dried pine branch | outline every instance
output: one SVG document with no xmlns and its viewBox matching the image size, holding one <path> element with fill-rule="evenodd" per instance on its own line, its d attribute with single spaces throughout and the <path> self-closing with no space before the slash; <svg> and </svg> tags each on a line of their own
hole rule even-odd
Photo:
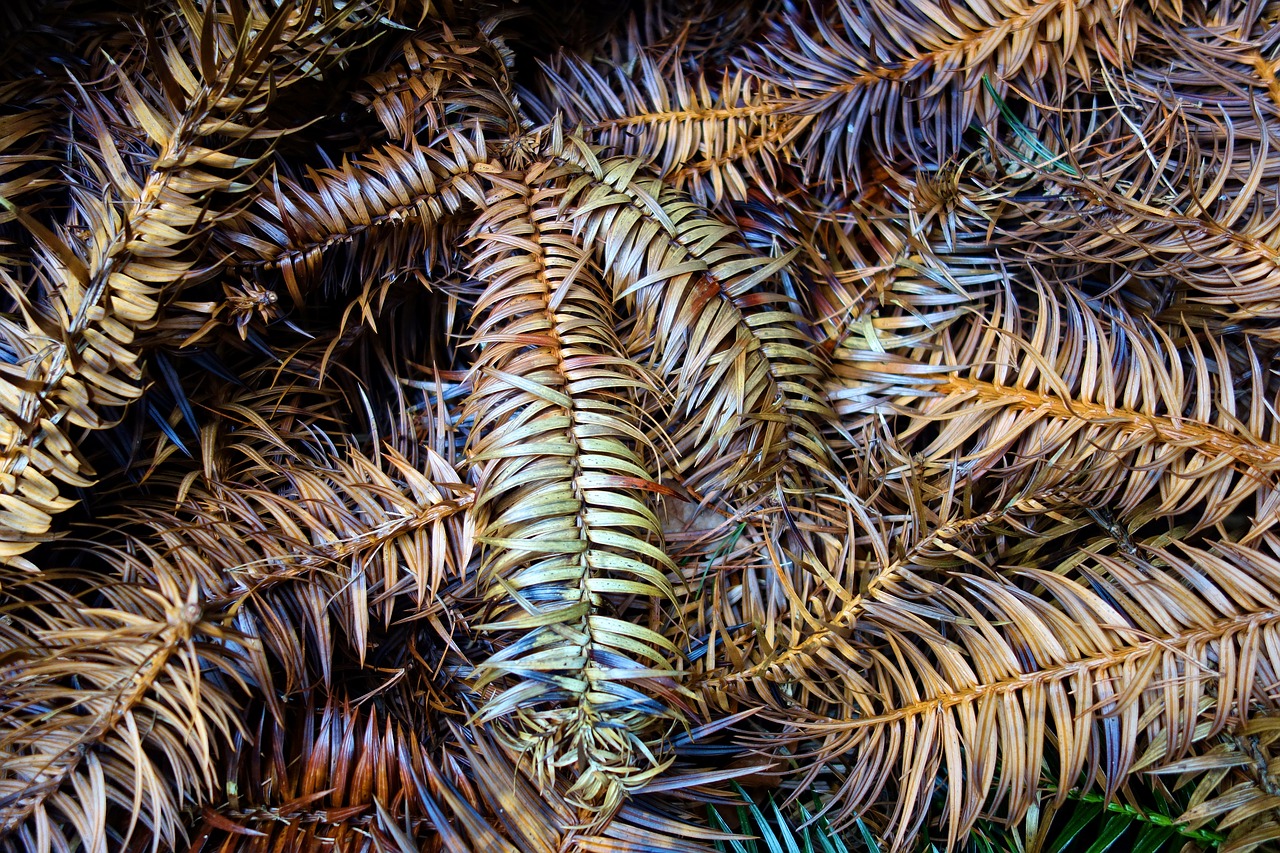
<svg viewBox="0 0 1280 853">
<path fill-rule="evenodd" d="M 1275 774 L 1279 768 L 1272 753 L 1275 736 L 1275 716 L 1266 712 L 1243 722 L 1218 737 L 1218 742 L 1192 757 L 1159 766 L 1158 773 L 1179 773 L 1179 787 L 1194 778 L 1198 780 L 1180 820 L 1192 829 L 1198 829 L 1215 817 L 1221 817 L 1217 827 L 1230 832 L 1220 850 L 1238 853 L 1266 847 L 1280 837 L 1280 787 Z"/>
<path fill-rule="evenodd" d="M 476 689 L 498 681 L 503 690 L 487 702 L 478 719 L 508 721 L 512 746 L 527 755 L 545 788 L 572 766 L 578 776 L 566 796 L 609 816 L 621 806 L 625 791 L 644 784 L 667 763 L 656 742 L 673 719 L 679 721 L 677 649 L 651 626 L 633 623 L 607 603 L 624 596 L 660 603 L 674 599 L 658 521 L 645 494 L 666 491 L 653 475 L 636 397 L 655 390 L 645 371 L 629 359 L 615 335 L 612 304 L 588 265 L 589 257 L 559 212 L 566 169 L 535 165 L 520 183 L 496 180 L 475 227 L 475 274 L 487 285 L 476 306 L 474 346 L 478 347 L 468 408 L 475 416 L 469 458 L 479 469 L 477 540 L 491 548 L 482 570 L 483 624 L 473 628 L 494 637 L 498 650 L 478 665 Z"/>
<path fill-rule="evenodd" d="M 702 216 L 693 205 L 664 189 L 660 182 L 638 176 L 640 161 L 624 157 L 602 162 L 580 139 L 570 138 L 562 145 L 551 142 L 560 159 L 575 166 L 582 176 L 570 186 L 568 200 L 577 206 L 577 223 L 602 250 L 604 271 L 613 280 L 615 299 L 634 300 L 638 342 L 627 347 L 653 362 L 662 378 L 672 377 L 673 406 L 688 428 L 673 433 L 678 471 L 697 464 L 702 470 L 690 481 L 700 492 L 768 481 L 781 468 L 805 465 L 821 468 L 829 462 L 818 424 L 830 412 L 821 384 L 825 365 L 802 331 L 785 295 L 768 290 L 767 285 L 791 259 L 759 257 L 733 242 L 734 227 Z M 735 467 L 707 466 L 713 453 Z"/>
<path fill-rule="evenodd" d="M 917 831 L 932 793 L 931 779 L 943 772 L 951 782 L 944 812 L 950 845 L 987 808 L 1003 808 L 1016 821 L 1029 805 L 1049 736 L 1059 749 L 1059 778 L 1090 780 L 1100 770 L 1111 796 L 1141 753 L 1140 745 L 1160 739 L 1162 755 L 1176 760 L 1198 741 L 1217 733 L 1254 701 L 1270 703 L 1274 661 L 1265 641 L 1277 624 L 1269 590 L 1276 583 L 1275 540 L 1267 536 L 1263 552 L 1225 543 L 1212 553 L 1184 546 L 1175 551 L 1142 543 L 1133 556 L 1092 555 L 1074 577 L 1036 568 L 1019 569 L 1014 576 L 1024 583 L 969 574 L 945 586 L 926 581 L 889 588 L 869 601 L 849 638 L 824 655 L 806 659 L 798 701 L 765 699 L 797 728 L 797 738 L 819 738 L 810 756 L 842 767 L 837 813 L 842 816 L 858 812 L 892 790 L 889 820 L 899 846 Z M 1200 725 L 1203 697 L 1212 699 Z M 996 750 L 984 748 L 995 737 Z"/>
<path fill-rule="evenodd" d="M 236 229 L 224 237 L 242 258 L 243 266 L 278 268 L 294 301 L 302 305 L 309 286 L 322 273 L 325 250 L 347 243 L 380 226 L 418 221 L 427 236 L 440 219 L 461 209 L 466 201 L 481 205 L 484 193 L 475 174 L 501 169 L 487 159 L 484 139 L 450 134 L 448 151 L 428 150 L 413 145 L 390 144 L 369 152 L 361 160 L 309 175 L 310 189 L 278 176 L 272 183 L 274 192 L 257 200 L 264 212 L 241 215 Z M 375 248 L 374 261 L 362 272 L 361 279 L 376 275 L 384 265 Z M 410 252 L 418 247 L 412 243 L 409 248 L 395 247 Z"/>
<path fill-rule="evenodd" d="M 39 246 L 33 294 L 7 274 L 3 282 L 26 328 L 12 324 L 4 334 L 12 357 L 4 383 L 3 492 L 7 497 L 3 558 L 26 566 L 20 555 L 48 536 L 52 514 L 68 507 L 52 480 L 83 487 L 92 473 L 76 455 L 66 426 L 101 428 L 104 409 L 125 405 L 139 396 L 141 372 L 133 337 L 153 322 L 166 293 L 210 273 L 189 246 L 219 217 L 206 211 L 214 195 L 246 189 L 236 183 L 234 171 L 254 162 L 227 152 L 225 142 L 208 139 L 212 133 L 241 142 L 254 138 L 268 96 L 318 69 L 330 45 L 314 36 L 340 24 L 356 7 L 314 20 L 316 8 L 309 4 L 296 12 L 284 6 L 267 15 L 233 15 L 229 25 L 220 22 L 215 10 L 181 4 L 185 33 L 160 37 L 162 89 L 153 89 L 115 72 L 116 104 L 92 97 L 77 81 L 78 100 L 73 113 L 85 141 L 97 155 L 85 165 L 102 197 L 85 187 L 72 188 L 74 220 L 53 231 L 25 212 L 17 216 Z M 140 173 L 129 169 L 111 128 L 135 125 L 146 134 L 151 156 Z M 73 226 L 86 232 L 79 242 L 69 233 Z M 168 99 L 175 91 L 183 94 L 178 104 Z"/>
<path fill-rule="evenodd" d="M 581 124 L 584 136 L 609 150 L 643 159 L 677 187 L 685 187 L 696 200 L 707 205 L 726 198 L 744 200 L 753 186 L 776 187 L 781 183 L 779 171 L 794 150 L 793 142 L 811 120 L 780 112 L 770 102 L 778 99 L 773 88 L 742 72 L 716 80 L 686 77 L 676 62 L 679 53 L 661 61 L 641 53 L 629 74 L 615 66 L 607 74 L 572 56 L 563 57 L 554 65 L 544 66 L 539 80 L 540 96 L 529 105 L 536 116 L 549 123 L 560 112 L 570 124 Z"/>
<path fill-rule="evenodd" d="M 372 92 L 356 94 L 355 100 L 377 116 L 388 138 L 404 142 L 416 138 L 431 145 L 445 128 L 471 128 L 477 124 L 489 139 L 505 139 L 508 145 L 516 144 L 527 127 L 510 75 L 515 56 L 495 31 L 500 21 L 491 19 L 481 22 L 474 33 L 456 33 L 446 25 L 439 32 L 423 31 L 406 40 L 402 46 L 404 61 L 365 79 Z M 438 112 L 442 104 L 448 106 L 444 112 Z"/>
<path fill-rule="evenodd" d="M 172 847 L 186 828 L 183 812 L 191 800 L 209 796 L 219 785 L 214 773 L 216 758 L 238 726 L 238 682 L 229 632 L 207 618 L 196 588 L 182 589 L 167 575 L 155 587 L 67 572 L 46 572 L 39 582 L 12 575 L 5 578 L 2 685 L 0 709 L 0 834 L 7 849 L 45 852 L 80 845 L 88 851 L 107 851 L 110 834 L 150 833 L 156 843 Z M 72 595 L 63 590 L 67 586 L 89 586 L 93 594 Z"/>
</svg>

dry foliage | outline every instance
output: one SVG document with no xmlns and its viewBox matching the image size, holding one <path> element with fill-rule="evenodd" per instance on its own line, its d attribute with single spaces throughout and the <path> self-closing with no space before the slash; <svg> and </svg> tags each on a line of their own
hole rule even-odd
<svg viewBox="0 0 1280 853">
<path fill-rule="evenodd" d="M 887 0 L 637 0 L 577 6 L 491 0 L 26 0 L 0 10 L 0 848 L 17 851 L 708 851 L 727 837 L 716 811 L 743 789 L 813 802 L 836 828 L 861 821 L 887 850 L 959 849 L 978 820 L 1022 821 L 1091 789 L 1121 799 L 1135 780 L 1191 790 L 1187 827 L 1216 826 L 1234 852 L 1280 844 L 1280 195 L 1279 6 L 1263 0 L 914 2 Z"/>
</svg>

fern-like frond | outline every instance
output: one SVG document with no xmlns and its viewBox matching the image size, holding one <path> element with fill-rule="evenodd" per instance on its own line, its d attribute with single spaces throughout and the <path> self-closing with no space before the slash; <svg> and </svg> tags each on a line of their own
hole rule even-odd
<svg viewBox="0 0 1280 853">
<path fill-rule="evenodd" d="M 1274 635 L 1280 623 L 1272 595 L 1280 578 L 1276 539 L 1267 535 L 1260 551 L 1222 542 L 1210 550 L 1140 544 L 1133 555 L 1112 557 L 1097 553 L 1063 573 L 1038 568 L 1016 569 L 1006 578 L 968 574 L 942 584 L 924 580 L 875 596 L 841 644 L 809 660 L 797 700 L 766 697 L 803 737 L 820 739 L 811 754 L 840 774 L 837 815 L 855 815 L 885 796 L 895 846 L 904 846 L 926 814 L 936 775 L 949 780 L 944 811 L 950 846 L 985 809 L 1001 809 L 1017 821 L 1029 805 L 1050 739 L 1056 745 L 1059 779 L 1088 783 L 1100 772 L 1111 795 L 1142 756 L 1145 744 L 1159 744 L 1159 758 L 1180 759 L 1197 742 L 1216 734 L 1254 702 L 1274 703 Z"/>
<path fill-rule="evenodd" d="M 578 228 L 599 250 L 603 270 L 613 285 L 615 299 L 633 308 L 637 318 L 627 347 L 652 363 L 675 395 L 671 407 L 685 426 L 671 433 L 677 451 L 671 463 L 698 492 L 706 493 L 770 481 L 779 471 L 831 465 L 820 425 L 831 411 L 822 386 L 826 363 L 802 329 L 786 295 L 770 287 L 791 256 L 770 258 L 757 255 L 734 240 L 735 227 L 702 215 L 696 206 L 655 179 L 642 177 L 641 162 L 630 157 L 602 161 L 580 138 L 571 137 L 557 147 L 559 158 L 579 171 L 566 196 Z"/>
<path fill-rule="evenodd" d="M 1229 833 L 1219 850 L 1240 853 L 1270 847 L 1280 838 L 1280 762 L 1274 755 L 1277 727 L 1274 711 L 1269 709 L 1233 725 L 1215 739 L 1207 741 L 1195 755 L 1158 766 L 1154 772 L 1178 775 L 1177 786 L 1184 789 L 1192 779 L 1196 782 L 1180 820 L 1191 830 L 1198 830 L 1216 819 L 1217 831 Z"/>
<path fill-rule="evenodd" d="M 1050 507 L 1069 501 L 1060 484 L 1047 478 L 995 508 L 967 514 L 953 508 L 954 516 L 926 530 L 903 529 L 900 534 L 911 543 L 888 563 L 863 567 L 860 591 L 839 601 L 836 609 L 812 614 L 808 623 L 791 623 L 800 629 L 789 632 L 779 624 L 776 638 L 765 647 L 766 654 L 758 657 L 745 643 L 737 649 L 725 649 L 720 653 L 736 660 L 734 669 L 724 674 L 715 673 L 714 660 L 706 666 L 716 684 L 741 688 L 760 678 L 780 683 L 793 679 L 804 681 L 807 668 L 813 661 L 848 650 L 848 634 L 856 629 L 868 605 L 887 596 L 904 595 L 920 579 L 939 579 L 982 561 L 986 555 L 980 545 L 983 535 L 1007 525 L 1016 526 L 1027 517 L 1041 515 Z"/>
<path fill-rule="evenodd" d="M 208 212 L 214 195 L 245 190 L 233 174 L 254 162 L 226 151 L 226 137 L 242 142 L 253 138 L 271 94 L 319 65 L 315 50 L 326 42 L 306 39 L 307 27 L 330 30 L 357 6 L 317 19 L 314 3 L 295 11 L 284 5 L 257 17 L 234 1 L 229 23 L 214 10 L 181 3 L 185 33 L 158 38 L 156 63 L 163 73 L 163 86 L 152 86 L 118 71 L 110 74 L 116 88 L 110 100 L 91 95 L 81 83 L 75 82 L 77 136 L 98 155 L 85 165 L 91 179 L 72 189 L 74 220 L 52 230 L 25 211 L 18 218 L 38 245 L 36 272 L 30 290 L 5 273 L 4 284 L 22 319 L 24 343 L 8 346 L 14 355 L 4 381 L 5 455 L 0 461 L 0 491 L 13 514 L 1 533 L 8 559 L 15 559 L 50 530 L 50 514 L 67 504 L 51 495 L 50 477 L 81 486 L 91 472 L 76 459 L 65 427 L 101 428 L 106 409 L 121 406 L 139 397 L 141 372 L 134 336 L 155 321 L 162 299 L 210 273 L 193 242 L 219 215 Z M 131 169 L 111 128 L 131 125 L 140 128 L 150 149 L 141 169 Z M 282 47 L 279 39 L 294 25 L 295 43 Z M 167 96 L 176 90 L 185 96 L 176 102 Z M 291 15 L 300 14 L 303 27 Z"/>
<path fill-rule="evenodd" d="M 353 161 L 345 161 L 341 166 L 309 172 L 307 186 L 279 175 L 274 179 L 272 196 L 259 198 L 259 210 L 239 216 L 235 230 L 225 236 L 242 266 L 278 268 L 295 303 L 304 304 L 304 295 L 325 269 L 326 251 L 349 244 L 377 227 L 416 222 L 425 234 L 447 214 L 457 212 L 467 204 L 483 206 L 483 189 L 476 174 L 502 170 L 490 161 L 483 138 L 450 134 L 448 151 L 395 143 L 382 146 Z M 361 277 L 366 279 L 381 272 L 383 265 L 369 261 Z"/>
<path fill-rule="evenodd" d="M 402 844 L 411 840 L 413 851 L 439 835 L 428 817 L 429 790 L 424 747 L 416 733 L 370 704 L 362 707 L 349 701 L 331 700 L 319 708 L 310 702 L 290 711 L 286 723 L 276 721 L 261 713 L 237 740 L 230 757 L 232 773 L 220 802 L 203 810 L 199 850 L 238 853 L 348 851 L 352 853 L 405 849 Z"/>
<path fill-rule="evenodd" d="M 1274 247 L 1280 237 L 1280 225 L 1274 204 L 1259 190 L 1278 167 L 1268 135 L 1249 142 L 1237 134 L 1246 131 L 1228 119 L 1203 132 L 1190 129 L 1179 105 L 1137 102 L 1117 104 L 1102 126 L 1127 132 L 1107 147 L 1090 141 L 1097 128 L 1077 129 L 1081 136 L 1067 139 L 1051 161 L 1011 153 L 1010 168 L 1028 180 L 995 182 L 1005 200 L 1006 213 L 1019 213 L 989 226 L 984 222 L 976 227 L 995 232 L 997 241 L 1036 266 L 1073 264 L 1110 283 L 1115 290 L 1132 286 L 1128 282 L 1174 282 L 1180 291 L 1178 302 L 1209 306 L 1231 323 L 1249 324 L 1272 317 L 1279 310 L 1274 294 L 1280 262 Z"/>
<path fill-rule="evenodd" d="M 276 683 L 285 696 L 319 681 L 333 683 L 335 661 L 347 655 L 362 666 L 374 636 L 402 618 L 421 620 L 448 640 L 453 633 L 445 602 L 468 572 L 473 544 L 472 491 L 449 461 L 427 447 L 421 450 L 420 468 L 388 446 L 366 456 L 357 446 L 330 444 L 316 416 L 334 402 L 317 393 L 293 395 L 280 391 L 245 396 L 224 403 L 217 412 L 227 433 L 220 442 L 211 428 L 205 440 L 222 444 L 206 471 L 195 467 L 178 479 L 151 483 L 153 489 L 169 488 L 169 496 L 158 501 L 133 502 L 118 519 L 129 533 L 130 574 L 143 577 L 172 574 L 200 587 L 211 606 L 225 610 L 243 633 L 255 641 L 245 663 L 259 683 Z"/>
<path fill-rule="evenodd" d="M 716 79 L 687 77 L 675 64 L 678 55 L 661 62 L 641 53 L 630 73 L 615 67 L 606 73 L 575 57 L 565 56 L 553 65 L 544 65 L 538 82 L 539 97 L 530 99 L 530 109 L 545 122 L 554 121 L 558 112 L 568 126 L 579 125 L 583 136 L 611 153 L 630 155 L 642 160 L 678 188 L 684 188 L 699 202 L 712 206 L 723 199 L 744 200 L 753 187 L 771 188 L 779 185 L 781 164 L 789 158 L 792 142 L 812 119 L 781 112 L 775 106 L 780 97 L 774 88 L 741 71 Z"/>
<path fill-rule="evenodd" d="M 916 162 L 938 162 L 957 153 L 961 139 L 975 118 L 982 124 L 995 115 L 995 105 L 980 83 L 986 75 L 1001 95 L 1012 86 L 1030 94 L 1037 102 L 1053 104 L 1068 91 L 1068 74 L 1088 82 L 1096 63 L 1124 64 L 1129 60 L 1139 11 L 1129 6 L 1120 11 L 1106 4 L 1035 0 L 1024 2 L 901 5 L 852 0 L 839 0 L 832 4 L 812 4 L 805 13 L 787 17 L 776 36 L 752 57 L 753 72 L 787 94 L 775 104 L 779 111 L 814 118 L 799 152 L 808 174 L 825 181 L 844 180 L 860 171 L 861 147 L 869 141 L 880 153 L 908 152 Z"/>
<path fill-rule="evenodd" d="M 418 32 L 401 45 L 404 61 L 365 79 L 372 92 L 358 94 L 355 100 L 376 115 L 389 139 L 404 141 L 415 139 L 432 145 L 446 128 L 467 132 L 478 124 L 487 138 L 517 146 L 526 126 L 511 78 L 512 52 L 495 32 L 500 20 L 490 19 L 479 24 L 473 33 L 457 31 L 442 23 L 438 32 Z"/>
<path fill-rule="evenodd" d="M 166 576 L 155 586 L 92 578 L 82 573 L 46 571 L 39 581 L 7 575 L 0 628 L 0 817 L 0 842 L 6 850 L 45 852 L 70 849 L 107 853 L 110 830 L 151 834 L 156 847 L 172 848 L 186 831 L 185 809 L 216 790 L 215 762 L 239 724 L 232 635 L 207 618 L 196 588 L 180 589 Z M 64 591 L 78 586 L 91 591 L 75 594 Z"/>
<path fill-rule="evenodd" d="M 529 754 L 536 777 L 548 789 L 573 766 L 578 775 L 567 796 L 608 816 L 622 805 L 624 792 L 649 780 L 667 763 L 658 744 L 671 718 L 679 719 L 677 649 L 650 625 L 633 623 L 613 602 L 639 599 L 638 612 L 654 614 L 675 597 L 666 575 L 672 566 L 661 545 L 661 528 L 647 495 L 668 490 L 657 484 L 636 397 L 654 390 L 646 373 L 630 361 L 615 335 L 613 307 L 568 221 L 560 216 L 565 168 L 535 165 L 522 183 L 496 182 L 476 223 L 475 275 L 487 285 L 474 310 L 476 359 L 468 408 L 475 418 L 468 461 L 481 472 L 476 501 L 478 538 L 488 549 L 479 586 L 487 614 L 478 629 L 493 637 L 498 649 L 477 667 L 477 689 L 496 681 L 502 691 L 487 702 L 478 719 L 502 721 L 515 748 Z"/>
<path fill-rule="evenodd" d="M 991 304 L 993 328 L 974 327 L 963 338 L 953 334 L 946 363 L 893 364 L 891 368 L 905 389 L 916 376 L 919 398 L 898 408 L 913 421 L 899 432 L 899 440 L 908 441 L 920 433 L 930 437 L 915 450 L 931 461 L 950 459 L 961 481 L 976 481 L 995 471 L 1007 478 L 1028 471 L 1047 472 L 1125 518 L 1145 520 L 1196 512 L 1201 527 L 1217 524 L 1251 501 L 1259 533 L 1271 526 L 1280 448 L 1273 409 L 1275 389 L 1251 347 L 1232 354 L 1213 336 L 1187 328 L 1178 342 L 1146 320 L 1101 317 L 1076 293 L 1054 298 L 1040 287 L 1031 293 L 1030 311 L 1019 306 L 1013 293 Z M 837 350 L 857 365 L 877 358 L 853 338 L 850 349 Z"/>
</svg>

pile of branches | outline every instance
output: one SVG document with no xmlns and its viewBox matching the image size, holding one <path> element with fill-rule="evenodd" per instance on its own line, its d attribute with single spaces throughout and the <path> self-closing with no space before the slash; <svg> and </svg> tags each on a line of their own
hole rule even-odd
<svg viewBox="0 0 1280 853">
<path fill-rule="evenodd" d="M 18 851 L 700 851 L 738 842 L 732 807 L 746 796 L 904 852 L 925 843 L 958 850 L 979 819 L 1047 826 L 1073 793 L 1130 799 L 1133 787 L 1191 794 L 1184 820 L 1243 852 L 1280 840 L 1280 759 L 1270 758 L 1280 689 L 1280 153 L 1279 4 L 1257 0 L 955 0 L 653 0 L 573 5 L 493 0 L 34 0 L 0 11 L 0 848 Z"/>
</svg>

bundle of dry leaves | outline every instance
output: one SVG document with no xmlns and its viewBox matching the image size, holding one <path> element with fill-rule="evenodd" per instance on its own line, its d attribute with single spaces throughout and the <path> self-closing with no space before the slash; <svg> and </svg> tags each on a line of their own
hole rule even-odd
<svg viewBox="0 0 1280 853">
<path fill-rule="evenodd" d="M 960 848 L 978 819 L 1050 821 L 1074 789 L 1124 800 L 1132 785 L 1192 791 L 1188 826 L 1216 825 L 1234 851 L 1280 841 L 1276 706 L 1280 696 L 1280 159 L 1280 3 L 1258 0 L 642 0 L 578 5 L 494 0 L 34 0 L 5 4 L 0 23 L 0 848 L 17 851 L 705 851 L 725 839 L 719 807 L 751 794 L 814 803 L 836 829 L 860 820 L 886 849 Z"/>
</svg>

